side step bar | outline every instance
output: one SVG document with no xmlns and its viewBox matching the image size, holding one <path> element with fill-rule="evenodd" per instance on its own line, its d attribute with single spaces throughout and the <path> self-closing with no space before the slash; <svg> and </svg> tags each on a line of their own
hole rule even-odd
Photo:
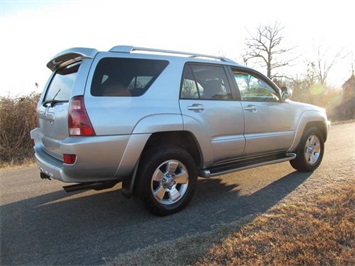
<svg viewBox="0 0 355 266">
<path fill-rule="evenodd" d="M 199 176 L 202 177 L 207 178 L 216 176 L 247 169 L 267 165 L 279 163 L 292 160 L 296 158 L 296 154 L 294 153 L 287 153 L 285 157 L 283 157 L 276 159 L 270 160 L 266 160 L 266 161 L 261 159 L 250 162 L 251 161 L 245 161 L 228 164 L 214 166 L 208 169 L 203 169 L 199 171 Z"/>
<path fill-rule="evenodd" d="M 117 184 L 119 182 L 115 181 L 106 181 L 102 182 L 92 182 L 75 184 L 73 185 L 63 186 L 63 189 L 67 192 L 72 192 L 82 190 L 90 190 L 88 189 L 101 190 L 111 188 Z"/>
</svg>

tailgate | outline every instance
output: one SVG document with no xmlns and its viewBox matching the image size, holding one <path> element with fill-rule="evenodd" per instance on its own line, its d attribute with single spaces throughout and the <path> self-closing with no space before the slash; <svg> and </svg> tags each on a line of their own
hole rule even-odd
<svg viewBox="0 0 355 266">
<path fill-rule="evenodd" d="M 53 73 L 42 95 L 37 109 L 39 126 L 36 140 L 44 151 L 57 159 L 62 160 L 62 152 L 60 151 L 61 141 L 69 137 L 68 126 L 68 114 L 69 102 L 73 95 L 85 93 L 84 91 L 86 76 L 82 79 L 77 79 L 80 69 L 84 70 L 87 67 L 84 67 L 86 59 L 93 58 L 99 52 L 95 49 L 87 48 L 71 48 L 58 54 L 50 60 L 47 66 Z M 79 93 L 75 88 L 79 88 Z"/>
<path fill-rule="evenodd" d="M 80 64 L 76 62 L 76 64 L 64 67 L 54 73 L 45 93 L 44 97 L 38 108 L 38 112 L 40 135 L 42 147 L 46 152 L 58 159 L 62 160 L 62 155 L 59 150 L 60 148 L 60 141 L 68 137 L 68 112 L 70 96 L 75 82 Z"/>
</svg>

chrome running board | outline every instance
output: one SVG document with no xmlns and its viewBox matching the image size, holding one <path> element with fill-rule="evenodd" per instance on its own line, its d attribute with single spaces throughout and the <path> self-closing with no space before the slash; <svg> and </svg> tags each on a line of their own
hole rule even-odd
<svg viewBox="0 0 355 266">
<path fill-rule="evenodd" d="M 265 160 L 259 159 L 252 161 L 246 161 L 229 164 L 215 166 L 207 169 L 203 169 L 199 171 L 199 176 L 202 177 L 207 178 L 216 176 L 247 169 L 267 165 L 279 163 L 292 160 L 296 158 L 296 154 L 294 153 L 287 153 L 285 157 L 280 158 L 272 160 Z"/>
</svg>

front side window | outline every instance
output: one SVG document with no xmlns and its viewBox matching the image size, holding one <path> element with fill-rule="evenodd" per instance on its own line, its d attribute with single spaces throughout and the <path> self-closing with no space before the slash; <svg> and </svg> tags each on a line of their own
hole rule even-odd
<svg viewBox="0 0 355 266">
<path fill-rule="evenodd" d="M 60 101 L 64 102 L 69 101 L 70 96 L 75 80 L 77 76 L 77 72 L 79 68 L 80 64 L 74 64 L 76 65 L 71 65 L 60 69 L 56 72 L 49 86 L 44 99 L 44 102 L 53 101 Z"/>
<path fill-rule="evenodd" d="M 218 100 L 225 100 L 232 99 L 232 95 L 230 87 L 223 66 L 214 65 L 196 64 L 186 64 L 184 68 L 183 76 L 181 85 L 181 89 L 180 98 L 185 99 L 195 99 Z"/>
<path fill-rule="evenodd" d="M 268 101 L 266 102 L 270 102 L 280 101 L 279 96 L 277 92 L 263 79 L 255 75 L 248 73 L 241 72 L 237 71 L 233 71 L 234 77 L 240 92 L 242 102 L 243 101 L 252 101 L 263 102 Z"/>
<path fill-rule="evenodd" d="M 152 84 L 169 63 L 167 61 L 159 60 L 136 59 L 128 58 L 103 58 L 99 62 L 95 71 L 91 88 L 91 94 L 94 96 L 139 96 L 145 93 Z"/>
</svg>

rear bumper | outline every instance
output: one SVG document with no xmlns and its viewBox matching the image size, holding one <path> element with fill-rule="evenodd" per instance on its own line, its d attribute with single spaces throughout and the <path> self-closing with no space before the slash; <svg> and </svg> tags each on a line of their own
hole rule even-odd
<svg viewBox="0 0 355 266">
<path fill-rule="evenodd" d="M 131 157 L 131 161 L 127 164 L 123 164 L 125 155 L 126 146 L 130 139 L 130 135 L 110 136 L 80 137 L 71 137 L 59 142 L 59 147 L 56 158 L 45 151 L 42 144 L 39 130 L 34 129 L 31 133 L 31 137 L 35 142 L 34 151 L 35 149 L 35 157 L 40 171 L 52 178 L 64 182 L 73 183 L 96 182 L 115 180 L 119 181 L 132 172 L 135 162 L 138 158 Z M 64 154 L 76 154 L 76 160 L 74 164 L 65 164 L 59 158 Z"/>
<path fill-rule="evenodd" d="M 41 149 L 36 149 L 35 147 L 35 157 L 37 164 L 38 167 L 40 171 L 51 178 L 63 181 L 70 178 L 66 177 L 63 173 L 61 168 L 63 164 L 62 162 L 48 155 Z"/>
</svg>

